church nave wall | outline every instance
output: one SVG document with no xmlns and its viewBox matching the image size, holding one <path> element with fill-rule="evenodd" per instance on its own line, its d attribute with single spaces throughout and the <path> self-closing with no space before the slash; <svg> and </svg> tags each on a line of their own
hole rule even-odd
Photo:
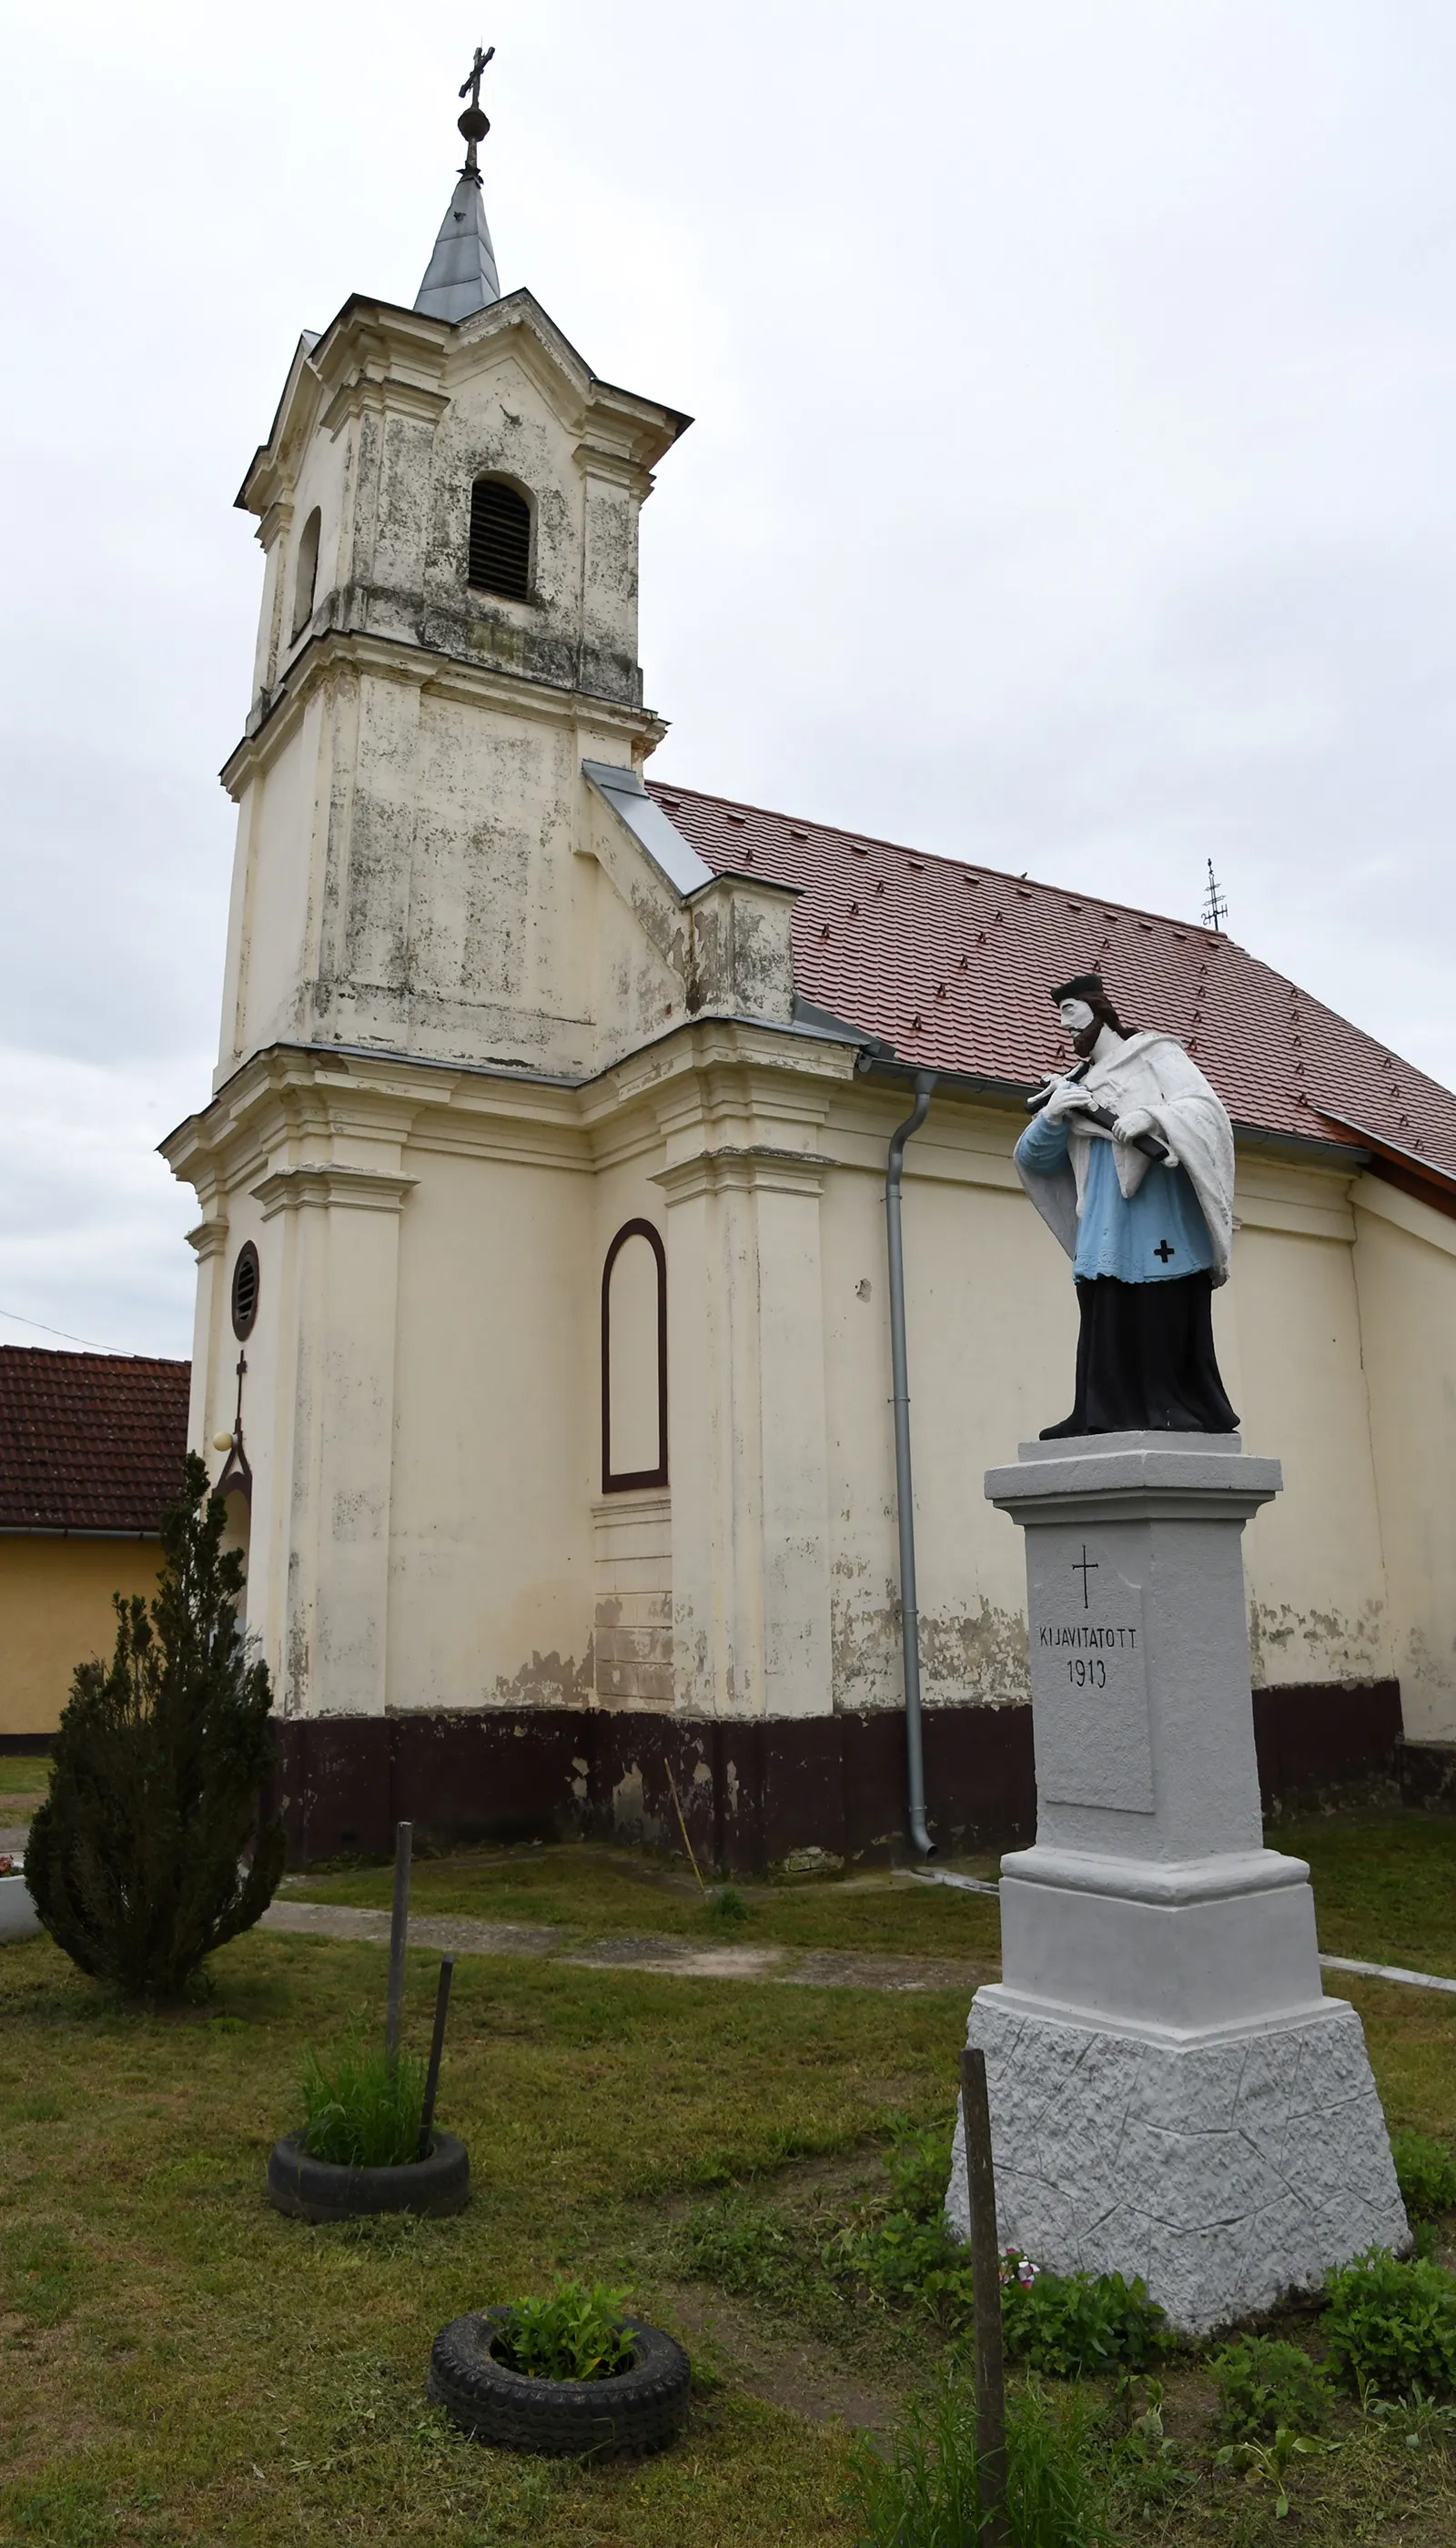
<svg viewBox="0 0 1456 2548">
<path fill-rule="evenodd" d="M 1371 1174 L 1354 1187 L 1356 1237 L 1354 1260 L 1391 1609 L 1392 1668 L 1400 1677 L 1406 1733 L 1412 1742 L 1456 1743 L 1456 1383 L 1450 1351 L 1456 1332 L 1456 1223 Z"/>
</svg>

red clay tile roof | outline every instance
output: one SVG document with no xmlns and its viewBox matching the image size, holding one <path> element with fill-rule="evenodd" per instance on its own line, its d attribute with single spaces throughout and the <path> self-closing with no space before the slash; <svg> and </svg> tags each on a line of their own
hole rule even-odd
<svg viewBox="0 0 1456 2548">
<path fill-rule="evenodd" d="M 186 1447 L 190 1363 L 0 1345 L 0 1526 L 8 1530 L 76 1530 L 125 1533 L 155 1532 L 162 1507 L 179 1490 Z"/>
<path fill-rule="evenodd" d="M 708 865 L 801 888 L 793 919 L 795 981 L 802 997 L 890 1044 L 906 1062 L 1030 1086 L 1054 1062 L 1070 1059 L 1046 996 L 1050 986 L 1078 971 L 1099 968 L 1126 1023 L 1172 1033 L 1193 1052 L 1239 1125 L 1313 1139 L 1380 1144 L 1427 1175 L 1456 1180 L 1456 1097 L 1221 934 L 1134 908 L 660 782 L 649 782 L 653 797 Z"/>
</svg>

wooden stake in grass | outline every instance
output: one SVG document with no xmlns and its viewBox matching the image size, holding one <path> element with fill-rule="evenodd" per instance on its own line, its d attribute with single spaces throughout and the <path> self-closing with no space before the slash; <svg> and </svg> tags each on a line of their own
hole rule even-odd
<svg viewBox="0 0 1456 2548">
<path fill-rule="evenodd" d="M 969 2203 L 973 2288 L 973 2319 L 979 2501 L 984 2548 L 1006 2548 L 1006 2480 L 1005 2400 L 999 2259 L 992 2147 L 984 2052 L 968 2047 L 960 2054 L 961 2106 Z"/>
<path fill-rule="evenodd" d="M 433 2029 L 421 2114 L 418 2156 L 422 2161 L 429 2151 L 449 1999 L 455 1959 L 453 1954 L 446 1954 L 442 1958 L 439 1975 Z"/>
<path fill-rule="evenodd" d="M 386 2030 L 386 2054 L 392 2064 L 398 2057 L 401 2031 L 412 1841 L 412 1822 L 403 1821 L 397 1825 L 396 1852 L 388 1983 Z"/>
<path fill-rule="evenodd" d="M 671 1764 L 665 1757 L 664 1764 L 687 1857 L 702 1896 L 706 1899 L 707 1889 L 697 1865 L 687 1833 L 684 1817 Z"/>
</svg>

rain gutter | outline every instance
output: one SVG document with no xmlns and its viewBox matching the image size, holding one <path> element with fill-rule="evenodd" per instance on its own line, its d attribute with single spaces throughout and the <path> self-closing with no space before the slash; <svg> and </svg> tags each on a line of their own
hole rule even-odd
<svg viewBox="0 0 1456 2548">
<path fill-rule="evenodd" d="M 907 1807 L 912 1844 L 923 1858 L 936 1854 L 926 1821 L 913 1488 L 911 1458 L 901 1205 L 901 1182 L 904 1147 L 924 1123 L 938 1079 L 934 1071 L 919 1071 L 915 1077 L 915 1103 L 909 1116 L 895 1130 L 888 1148 L 885 1189 L 895 1455 L 907 1754 Z"/>
</svg>

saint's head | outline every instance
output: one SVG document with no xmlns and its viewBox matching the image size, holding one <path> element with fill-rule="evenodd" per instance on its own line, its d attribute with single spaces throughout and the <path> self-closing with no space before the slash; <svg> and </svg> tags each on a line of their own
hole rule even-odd
<svg viewBox="0 0 1456 2548">
<path fill-rule="evenodd" d="M 1091 972 L 1075 975 L 1053 989 L 1050 995 L 1078 1054 L 1084 1057 L 1091 1053 L 1104 1027 L 1121 1039 L 1127 1034 L 1099 974 Z"/>
</svg>

